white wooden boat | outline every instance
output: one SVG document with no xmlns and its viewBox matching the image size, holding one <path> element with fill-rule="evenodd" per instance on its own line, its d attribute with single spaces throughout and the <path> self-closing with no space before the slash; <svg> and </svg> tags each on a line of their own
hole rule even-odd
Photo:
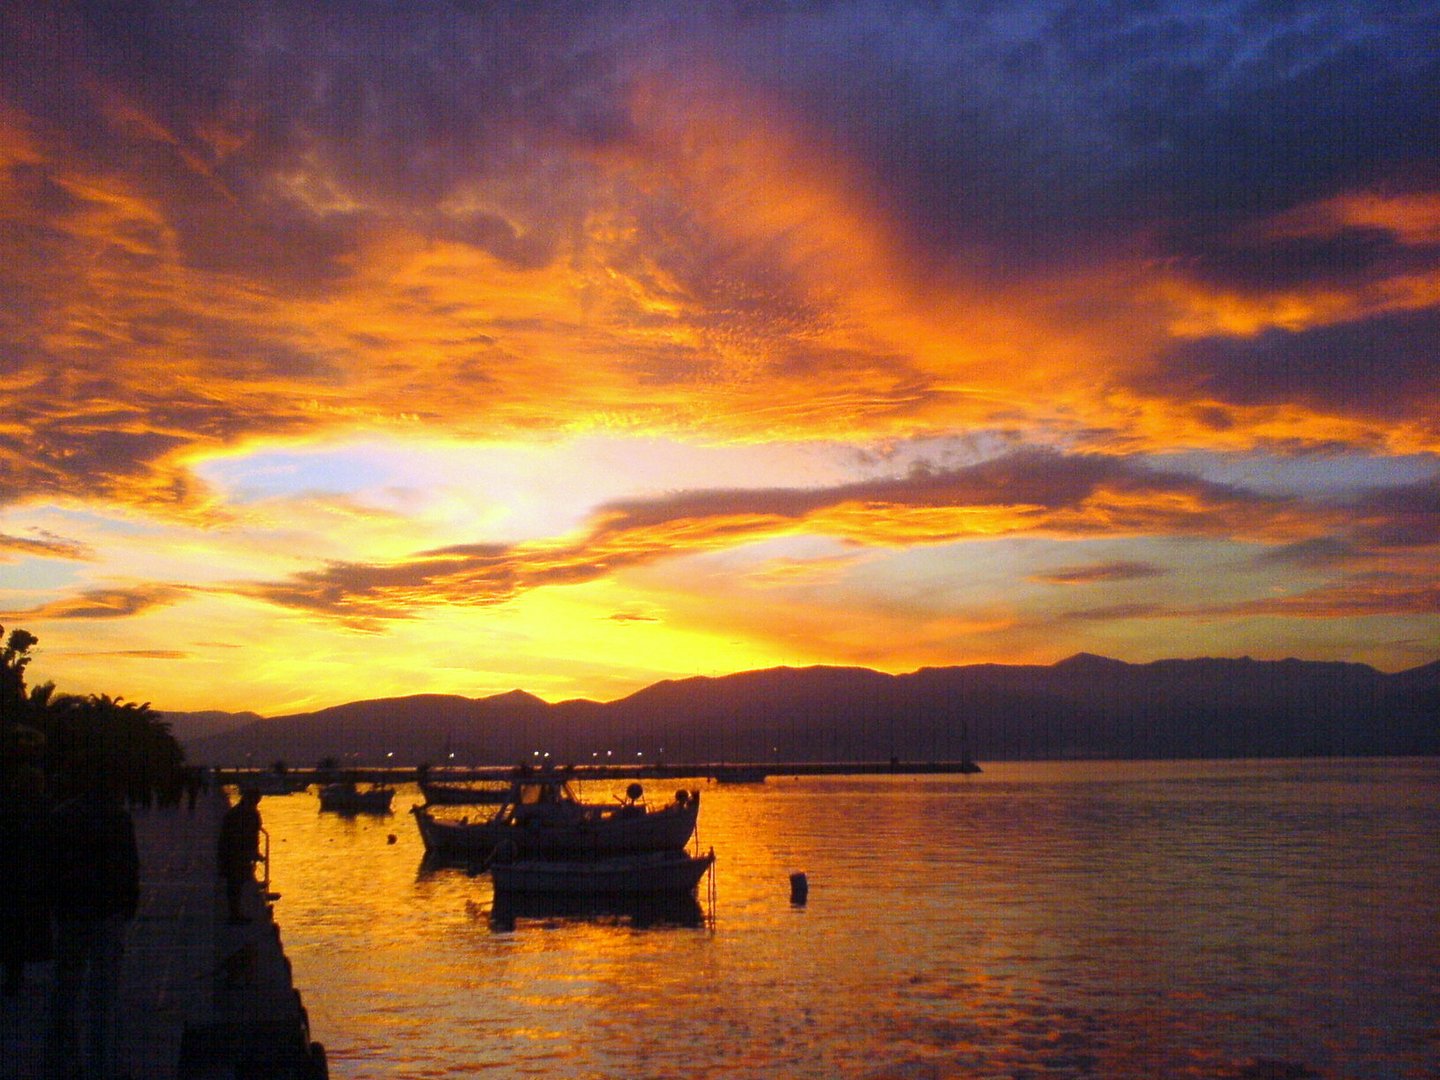
<svg viewBox="0 0 1440 1080">
<path fill-rule="evenodd" d="M 519 859 L 573 860 L 609 858 L 655 852 L 683 852 L 694 831 L 699 812 L 699 792 L 679 791 L 672 802 L 658 806 L 645 801 L 640 784 L 630 784 L 625 800 L 606 803 L 582 803 L 569 786 L 565 772 L 524 770 L 515 773 L 504 801 L 489 818 L 477 820 L 438 813 L 433 806 L 412 807 L 427 855 L 437 860 L 461 860 L 478 864 L 488 861 L 503 843 Z"/>
</svg>

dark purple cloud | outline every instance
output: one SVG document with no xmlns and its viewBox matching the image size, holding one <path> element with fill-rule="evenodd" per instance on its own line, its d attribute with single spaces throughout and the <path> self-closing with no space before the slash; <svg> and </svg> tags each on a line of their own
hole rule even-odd
<svg viewBox="0 0 1440 1080">
<path fill-rule="evenodd" d="M 1205 284 L 1258 294 L 1276 290 L 1311 287 L 1356 289 L 1394 275 L 1425 271 L 1440 265 L 1440 245 L 1406 243 L 1391 230 L 1378 226 L 1337 227 L 1331 235 L 1290 237 L 1265 234 L 1203 235 L 1184 241 L 1178 255 L 1188 276 Z"/>
<path fill-rule="evenodd" d="M 1058 617 L 1065 621 L 1082 623 L 1095 622 L 1127 621 L 1131 620 L 1180 616 L 1185 614 L 1184 608 L 1168 607 L 1158 603 L 1137 602 L 1111 605 L 1076 610 L 1062 613 Z"/>
<path fill-rule="evenodd" d="M 1341 538 L 1328 536 L 1304 540 L 1271 548 L 1257 555 L 1255 561 L 1260 567 L 1291 566 L 1317 568 L 1327 568 L 1342 564 L 1362 553 L 1349 541 Z"/>
<path fill-rule="evenodd" d="M 1167 395 L 1213 398 L 1230 405 L 1246 406 L 1300 403 L 1322 412 L 1396 420 L 1408 418 L 1432 426 L 1440 400 L 1440 307 L 1436 308 L 1380 316 L 1302 331 L 1271 329 L 1250 337 L 1214 337 L 1179 343 L 1159 359 L 1156 369 L 1138 382 L 1143 389 Z"/>
<path fill-rule="evenodd" d="M 755 17 L 716 48 L 757 80 L 780 87 L 839 132 L 844 145 L 861 148 L 897 215 L 911 224 L 916 241 L 938 258 L 980 255 L 999 270 L 1111 248 L 1153 230 L 1171 252 L 1182 254 L 1253 219 L 1382 177 L 1433 184 L 1440 119 L 1431 105 L 1440 95 L 1440 20 L 1431 4 L 1411 3 L 1362 10 L 1343 2 L 1291 6 L 1260 2 L 1223 5 L 1158 4 L 1146 1 L 1092 4 L 834 4 Z M 713 17 L 698 33 L 719 30 Z"/>
<path fill-rule="evenodd" d="M 627 96 L 636 80 L 660 71 L 682 82 L 700 60 L 721 65 L 790 104 L 816 129 L 863 160 L 878 194 L 935 259 L 980 258 L 997 268 L 1069 259 L 1159 230 L 1171 252 L 1205 258 L 1215 241 L 1246 221 L 1385 177 L 1398 183 L 1434 183 L 1440 127 L 1440 14 L 1423 2 L 1361 9 L 1340 0 L 1292 7 L 1259 2 L 1210 7 L 1156 3 L 936 5 L 877 1 L 808 5 L 713 4 L 690 10 L 659 4 L 272 4 L 244 8 L 166 3 L 62 5 L 54 15 L 23 17 L 5 83 L 27 108 L 70 131 L 72 148 L 101 160 L 135 152 L 96 111 L 95 80 L 128 93 L 175 138 L 143 151 L 172 158 L 166 182 L 188 184 L 186 234 L 196 258 L 223 255 L 225 215 L 203 193 L 216 182 L 237 193 L 243 211 L 236 240 L 262 253 L 274 244 L 317 267 L 344 253 L 347 224 L 298 212 L 273 188 L 273 177 L 312 154 L 365 198 L 423 213 L 465 180 L 525 168 L 558 194 L 585 172 L 582 151 L 632 139 Z M 544 229 L 520 246 L 504 220 L 480 211 L 469 225 L 435 218 L 436 227 L 465 229 L 472 242 L 525 262 L 545 257 Z M 228 127 L 246 139 L 242 150 L 223 153 L 216 129 Z M 212 167 L 209 175 L 183 165 L 186 157 Z"/>
<path fill-rule="evenodd" d="M 1417 549 L 1440 545 L 1440 475 L 1408 484 L 1367 490 L 1351 504 L 1357 520 L 1355 534 L 1358 542 L 1377 549 Z"/>
<path fill-rule="evenodd" d="M 1440 586 L 1430 577 L 1370 573 L 1350 576 L 1337 582 L 1293 595 L 1252 600 L 1205 610 L 1205 614 L 1232 616 L 1260 615 L 1299 618 L 1349 618 L 1402 615 L 1433 616 L 1440 613 Z"/>
<path fill-rule="evenodd" d="M 1084 585 L 1151 578 L 1163 575 L 1168 571 L 1151 563 L 1125 560 L 1108 562 L 1065 567 L 1032 575 L 1031 579 L 1045 584 Z"/>
</svg>

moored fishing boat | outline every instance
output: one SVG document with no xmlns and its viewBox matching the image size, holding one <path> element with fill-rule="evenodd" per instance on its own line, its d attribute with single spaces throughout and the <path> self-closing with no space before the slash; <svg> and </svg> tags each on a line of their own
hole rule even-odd
<svg viewBox="0 0 1440 1080">
<path fill-rule="evenodd" d="M 504 802 L 509 792 L 508 786 L 480 786 L 420 780 L 419 787 L 428 805 L 498 805 Z"/>
<path fill-rule="evenodd" d="M 693 855 L 683 852 L 660 852 L 603 859 L 568 861 L 531 859 L 508 862 L 498 859 L 489 867 L 496 894 L 515 893 L 588 897 L 655 896 L 692 893 L 716 859 L 712 849 L 704 855 Z"/>
<path fill-rule="evenodd" d="M 319 790 L 320 810 L 344 813 L 389 813 L 395 790 L 384 786 L 376 786 L 361 790 L 353 781 L 342 781 L 324 785 Z"/>
<path fill-rule="evenodd" d="M 722 784 L 755 784 L 764 783 L 769 775 L 767 770 L 759 766 L 721 765 L 714 770 L 713 777 L 716 782 Z"/>
<path fill-rule="evenodd" d="M 278 796 L 302 792 L 308 787 L 309 781 L 302 778 L 293 777 L 285 773 L 268 771 L 266 772 L 243 775 L 238 779 L 238 785 L 242 788 L 251 788 L 263 795 Z"/>
<path fill-rule="evenodd" d="M 504 843 L 517 859 L 592 859 L 683 850 L 695 829 L 699 808 L 699 792 L 678 791 L 673 802 L 657 807 L 646 802 L 641 784 L 631 783 L 622 802 L 584 803 L 575 795 L 563 772 L 526 770 L 515 773 L 503 802 L 487 820 L 447 817 L 424 805 L 412 808 L 428 857 L 484 863 Z"/>
</svg>

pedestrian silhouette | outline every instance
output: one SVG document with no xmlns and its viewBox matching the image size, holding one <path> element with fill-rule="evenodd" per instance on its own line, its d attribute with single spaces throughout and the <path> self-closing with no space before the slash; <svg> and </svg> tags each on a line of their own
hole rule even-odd
<svg viewBox="0 0 1440 1080">
<path fill-rule="evenodd" d="M 231 924 L 240 925 L 251 921 L 244 911 L 244 900 L 246 885 L 254 882 L 254 865 L 259 857 L 259 836 L 261 828 L 261 819 L 258 809 L 260 794 L 256 789 L 243 789 L 238 802 L 228 809 L 222 820 L 217 847 L 217 862 L 219 871 L 225 882 L 229 920 Z"/>
<path fill-rule="evenodd" d="M 23 986 L 24 964 L 51 959 L 53 940 L 49 865 L 53 849 L 49 802 L 45 795 L 43 774 L 32 765 L 8 763 L 0 771 L 0 880 L 7 884 L 6 902 L 0 905 L 0 957 L 3 961 L 3 996 L 18 996 Z"/>
<path fill-rule="evenodd" d="M 59 804 L 52 815 L 53 833 L 52 895 L 56 924 L 55 971 L 49 1044 L 53 1073 L 55 1077 L 112 1080 L 115 1074 L 115 1005 L 127 923 L 135 917 L 139 896 L 139 864 L 133 820 L 121 799 L 123 783 L 96 758 L 75 759 L 65 774 L 73 795 Z"/>
</svg>

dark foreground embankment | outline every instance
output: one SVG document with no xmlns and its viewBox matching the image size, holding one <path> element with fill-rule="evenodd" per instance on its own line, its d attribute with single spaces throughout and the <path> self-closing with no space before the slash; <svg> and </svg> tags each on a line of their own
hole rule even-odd
<svg viewBox="0 0 1440 1080">
<path fill-rule="evenodd" d="M 138 915 L 129 926 L 118 1003 L 118 1075 L 139 1080 L 216 1080 L 242 1075 L 280 1080 L 323 1080 L 326 1074 L 323 1049 L 312 1041 L 303 1004 L 294 987 L 273 912 L 257 885 L 245 899 L 254 921 L 242 926 L 227 925 L 222 884 L 215 870 L 215 838 L 227 801 L 215 793 L 202 795 L 194 809 L 141 809 L 134 812 L 141 862 L 141 895 Z M 42 1080 L 46 1077 L 44 1052 L 53 964 L 29 964 L 20 995 L 0 999 L 0 1080 Z"/>
</svg>

